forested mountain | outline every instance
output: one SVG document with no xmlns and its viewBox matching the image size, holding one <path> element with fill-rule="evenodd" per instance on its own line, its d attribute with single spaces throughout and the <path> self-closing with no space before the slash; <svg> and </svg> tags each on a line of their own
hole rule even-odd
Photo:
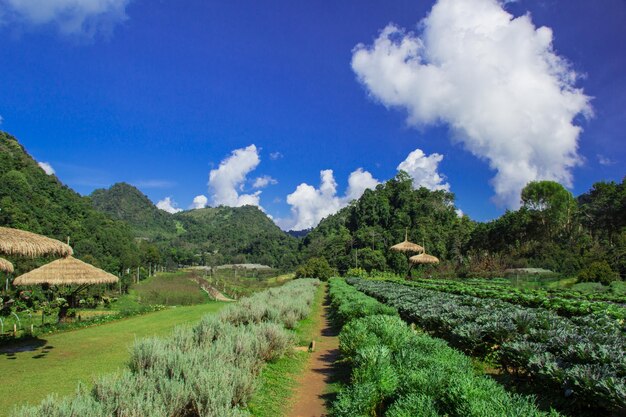
<svg viewBox="0 0 626 417">
<path fill-rule="evenodd" d="M 222 263 L 238 263 L 251 262 L 289 269 L 295 267 L 299 261 L 297 239 L 284 232 L 264 213 L 256 206 L 229 207 L 219 206 L 180 212 L 173 216 L 182 226 L 183 232 L 170 242 L 173 250 L 181 250 L 190 249 L 196 254 L 201 253 L 206 264 L 218 265 Z"/>
<path fill-rule="evenodd" d="M 69 237 L 76 255 L 112 272 L 118 272 L 138 264 L 140 251 L 126 225 L 94 209 L 89 198 L 81 196 L 63 184 L 53 175 L 47 175 L 12 135 L 0 131 L 0 225 L 22 229 L 38 233 L 64 241 Z M 29 262 L 20 259 L 15 265 L 19 268 L 28 268 Z"/>
<path fill-rule="evenodd" d="M 178 264 L 197 264 L 218 265 L 224 263 L 259 263 L 287 269 L 292 268 L 298 263 L 297 248 L 297 240 L 281 230 L 260 210 L 254 206 L 203 208 L 171 214 L 159 209 L 138 189 L 125 183 L 118 183 L 107 189 L 95 190 L 91 196 L 95 207 L 116 219 L 126 221 L 131 227 L 135 237 L 148 240 L 149 244 L 154 244 L 160 251 L 161 257 Z"/>
<path fill-rule="evenodd" d="M 387 250 L 390 246 L 403 240 L 405 228 L 409 229 L 409 240 L 427 247 L 426 251 L 440 258 L 442 262 L 428 272 L 442 276 L 480 276 L 499 275 L 508 267 L 540 267 L 572 276 L 591 266 L 605 276 L 619 273 L 622 277 L 626 277 L 626 182 L 597 182 L 590 191 L 576 198 L 560 184 L 550 181 L 529 182 L 521 194 L 522 207 L 516 211 L 508 211 L 496 220 L 484 223 L 474 222 L 466 216 L 458 217 L 455 211 L 453 194 L 444 191 L 414 190 L 409 175 L 400 172 L 395 178 L 364 193 L 362 197 L 337 213 L 326 218 L 302 240 L 301 248 L 305 258 L 324 257 L 341 272 L 357 266 L 369 270 L 390 270 L 400 273 L 406 272 L 406 260 L 403 255 Z"/>
<path fill-rule="evenodd" d="M 305 257 L 324 257 L 341 272 L 353 267 L 401 272 L 405 272 L 407 267 L 405 255 L 388 250 L 391 245 L 403 241 L 407 229 L 409 240 L 424 246 L 427 252 L 444 259 L 461 262 L 464 247 L 475 225 L 467 216 L 459 217 L 456 212 L 453 194 L 445 191 L 430 191 L 424 188 L 413 189 L 412 180 L 406 173 L 400 172 L 395 178 L 377 186 L 375 190 L 366 190 L 362 197 L 337 213 L 326 218 L 302 240 L 302 250 Z"/>
<path fill-rule="evenodd" d="M 90 195 L 94 207 L 98 210 L 107 214 L 116 219 L 125 221 L 132 226 L 133 235 L 140 238 L 161 239 L 175 237 L 177 229 L 175 220 L 171 214 L 159 209 L 139 190 L 134 186 L 124 183 L 116 183 L 108 189 L 97 189 Z"/>
</svg>

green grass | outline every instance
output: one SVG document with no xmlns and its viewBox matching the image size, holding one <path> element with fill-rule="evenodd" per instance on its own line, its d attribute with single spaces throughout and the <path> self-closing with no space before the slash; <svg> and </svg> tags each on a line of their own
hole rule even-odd
<svg viewBox="0 0 626 417">
<path fill-rule="evenodd" d="M 268 364 L 263 370 L 259 382 L 259 387 L 249 404 L 249 411 L 256 417 L 282 417 L 288 411 L 293 394 L 298 385 L 300 375 L 305 371 L 310 353 L 302 351 L 293 351 L 274 362 Z M 297 346 L 307 346 L 313 338 L 318 323 L 317 321 L 325 293 L 326 283 L 318 287 L 313 307 L 309 316 L 305 319 L 300 321 L 295 330 Z"/>
<path fill-rule="evenodd" d="M 0 416 L 7 416 L 15 404 L 27 403 L 36 404 L 49 393 L 56 393 L 66 395 L 74 392 L 79 381 L 90 387 L 93 377 L 121 369 L 129 358 L 129 349 L 137 338 L 154 335 L 165 335 L 178 325 L 194 322 L 205 314 L 218 312 L 226 303 L 211 302 L 205 304 L 187 307 L 178 307 L 117 321 L 103 325 L 49 335 L 42 336 L 42 339 L 35 339 L 0 348 Z"/>
<path fill-rule="evenodd" d="M 200 288 L 199 284 L 192 279 L 200 275 L 196 272 L 179 271 L 170 273 L 161 273 L 140 282 L 132 287 L 138 299 L 142 304 L 179 305 L 187 305 L 200 304 L 209 300 L 209 296 Z"/>
</svg>

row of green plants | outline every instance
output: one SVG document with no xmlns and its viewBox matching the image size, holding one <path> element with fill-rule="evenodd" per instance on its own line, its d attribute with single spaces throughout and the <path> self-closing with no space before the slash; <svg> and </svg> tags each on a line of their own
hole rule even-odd
<svg viewBox="0 0 626 417">
<path fill-rule="evenodd" d="M 603 413 L 624 411 L 626 406 L 626 328 L 623 320 L 617 320 L 605 315 L 599 314 L 567 318 L 545 309 L 524 307 L 495 299 L 484 299 L 463 295 L 458 295 L 382 281 L 370 281 L 355 278 L 347 281 L 357 289 L 397 309 L 403 318 L 447 340 L 455 346 L 470 354 L 491 359 L 499 363 L 504 371 L 526 376 L 537 390 L 552 393 L 554 398 L 565 407 L 578 410 L 587 409 Z"/>
<path fill-rule="evenodd" d="M 257 294 L 225 309 L 218 315 L 205 316 L 197 325 L 177 328 L 170 337 L 162 338 L 147 338 L 134 343 L 128 367 L 125 371 L 98 378 L 90 391 L 80 386 L 74 396 L 62 398 L 50 396 L 37 406 L 27 406 L 15 410 L 13 415 L 23 417 L 67 417 L 71 416 L 92 417 L 116 416 L 133 417 L 147 416 L 156 417 L 184 416 L 189 417 L 211 416 L 236 417 L 249 416 L 246 406 L 257 386 L 259 373 L 266 362 L 273 361 L 292 349 L 294 342 L 293 328 L 297 322 L 307 316 L 313 303 L 317 280 L 297 280 L 286 285 Z"/>
<path fill-rule="evenodd" d="M 568 317 L 575 316 L 581 316 L 589 314 L 604 314 L 617 319 L 626 319 L 626 306 L 615 302 L 590 300 L 582 297 L 578 297 L 576 293 L 563 290 L 556 292 L 550 292 L 546 290 L 539 290 L 523 289 L 491 283 L 486 280 L 478 283 L 467 283 L 462 281 L 417 279 L 413 281 L 406 281 L 398 278 L 388 280 L 400 284 L 455 294 L 472 296 L 480 298 L 497 299 L 524 306 L 533 307 L 540 307 L 554 311 L 558 314 Z M 621 303 L 626 303 L 626 296 L 617 297 L 611 297 L 619 299 Z"/>
<path fill-rule="evenodd" d="M 331 410 L 334 417 L 380 416 L 399 417 L 419 416 L 426 417 L 446 416 L 453 417 L 552 416 L 559 416 L 556 412 L 545 413 L 539 410 L 530 398 L 508 393 L 494 381 L 482 375 L 477 374 L 470 359 L 460 352 L 450 347 L 443 341 L 415 331 L 405 324 L 398 315 L 397 311 L 358 291 L 341 279 L 331 279 L 330 284 L 331 305 L 340 324 L 345 324 L 339 336 L 342 358 L 352 366 L 351 384 L 341 390 Z"/>
<path fill-rule="evenodd" d="M 461 280 L 441 280 L 444 282 L 462 282 L 483 289 L 497 289 L 506 288 L 524 294 L 534 295 L 548 297 L 559 297 L 569 299 L 596 301 L 605 301 L 624 304 L 626 303 L 626 288 L 622 281 L 615 281 L 608 285 L 603 285 L 596 283 L 587 283 L 583 284 L 579 283 L 576 286 L 570 287 L 557 286 L 540 288 L 526 288 L 518 286 L 529 282 L 523 279 L 519 285 L 514 278 L 495 278 L 491 279 L 477 278 Z M 418 279 L 418 281 L 428 282 L 430 280 Z M 578 282 L 577 278 L 569 282 Z"/>
</svg>

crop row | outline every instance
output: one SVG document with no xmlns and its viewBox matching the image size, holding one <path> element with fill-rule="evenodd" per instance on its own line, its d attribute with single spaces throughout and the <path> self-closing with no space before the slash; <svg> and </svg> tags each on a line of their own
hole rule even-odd
<svg viewBox="0 0 626 417">
<path fill-rule="evenodd" d="M 476 374 L 468 357 L 447 345 L 443 340 L 433 338 L 423 333 L 418 334 L 399 318 L 396 311 L 361 293 L 341 280 L 333 278 L 330 282 L 331 307 L 343 311 L 338 317 L 343 321 L 347 321 L 339 336 L 342 356 L 352 367 L 351 384 L 341 390 L 333 405 L 332 415 L 336 417 L 356 417 L 377 416 L 400 417 L 414 416 L 431 417 L 443 416 L 456 417 L 558 416 L 557 412 L 545 413 L 538 410 L 533 401 L 526 397 L 509 393 L 491 379 Z"/>
<path fill-rule="evenodd" d="M 468 295 L 481 298 L 493 298 L 528 307 L 539 307 L 555 311 L 556 313 L 567 317 L 591 314 L 605 314 L 613 318 L 620 319 L 626 319 L 626 309 L 624 305 L 606 301 L 594 301 L 583 298 L 578 298 L 572 295 L 566 296 L 567 292 L 562 290 L 559 295 L 543 290 L 531 290 L 508 287 L 499 284 L 479 283 L 470 283 L 448 280 L 431 280 L 421 279 L 414 281 L 391 279 L 390 282 L 462 295 Z"/>
<path fill-rule="evenodd" d="M 390 282 L 349 279 L 348 282 L 360 290 L 397 309 L 403 318 L 450 341 L 454 345 L 469 353 L 481 356 L 494 353 L 504 370 L 525 374 L 531 378 L 535 384 L 563 394 L 564 400 L 572 407 L 575 403 L 600 410 L 623 411 L 626 405 L 626 340 L 623 320 L 612 320 L 604 316 L 590 316 L 566 318 L 544 309 L 523 307 L 498 300 L 451 294 L 419 288 L 414 288 Z"/>
<path fill-rule="evenodd" d="M 195 327 L 178 327 L 169 338 L 147 338 L 134 343 L 128 368 L 122 373 L 108 375 L 97 380 L 90 391 L 79 387 L 75 396 L 60 398 L 50 395 L 39 406 L 16 409 L 13 416 L 28 417 L 101 417 L 108 416 L 131 417 L 165 417 L 178 416 L 197 417 L 204 416 L 237 417 L 248 416 L 245 406 L 255 390 L 258 376 L 264 363 L 280 357 L 293 346 L 293 333 L 287 330 L 309 314 L 318 281 L 302 279 L 255 295 L 226 308 L 220 315 L 207 315 Z"/>
</svg>

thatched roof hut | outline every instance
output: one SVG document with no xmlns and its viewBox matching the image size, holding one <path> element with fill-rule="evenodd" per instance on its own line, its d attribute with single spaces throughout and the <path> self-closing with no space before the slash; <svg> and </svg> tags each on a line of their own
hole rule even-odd
<svg viewBox="0 0 626 417">
<path fill-rule="evenodd" d="M 110 283 L 114 283 L 118 281 L 118 277 L 70 256 L 69 257 L 56 260 L 31 271 L 20 276 L 14 280 L 13 284 L 22 286 L 43 284 L 56 285 L 71 285 L 75 284 L 82 285 L 86 285 Z"/>
<path fill-rule="evenodd" d="M 3 271 L 10 274 L 14 272 L 14 268 L 12 263 L 7 260 L 3 258 L 0 258 L 0 271 Z"/>
<path fill-rule="evenodd" d="M 22 230 L 4 227 L 0 227 L 0 253 L 4 253 L 10 255 L 15 255 L 33 257 L 38 257 L 47 255 L 68 256 L 73 254 L 72 248 L 68 245 L 60 241 L 30 232 Z"/>
<path fill-rule="evenodd" d="M 436 257 L 425 253 L 421 253 L 421 254 L 410 257 L 409 260 L 412 264 L 435 264 L 439 263 L 439 259 Z"/>
</svg>

